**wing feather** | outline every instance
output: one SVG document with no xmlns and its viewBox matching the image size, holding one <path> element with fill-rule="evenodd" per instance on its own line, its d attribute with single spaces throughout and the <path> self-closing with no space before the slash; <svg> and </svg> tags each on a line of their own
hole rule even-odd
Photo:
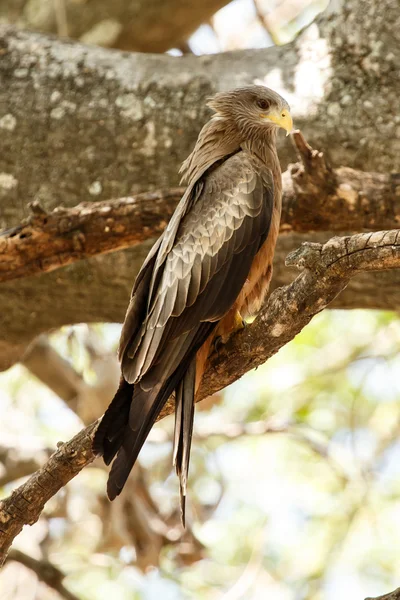
<svg viewBox="0 0 400 600">
<path fill-rule="evenodd" d="M 125 332 L 122 365 L 123 376 L 130 382 L 142 381 L 146 388 L 159 377 L 163 380 L 172 373 L 182 359 L 195 336 L 200 322 L 215 322 L 224 316 L 234 302 L 247 278 L 253 258 L 267 237 L 272 215 L 274 191 L 270 171 L 264 170 L 241 151 L 205 175 L 199 185 L 186 200 L 186 207 L 180 205 L 179 218 L 174 216 L 174 224 L 168 226 L 163 240 L 149 265 L 152 285 L 142 328 L 126 342 L 127 336 Z M 145 274 L 142 278 L 149 282 L 149 275 Z"/>
</svg>

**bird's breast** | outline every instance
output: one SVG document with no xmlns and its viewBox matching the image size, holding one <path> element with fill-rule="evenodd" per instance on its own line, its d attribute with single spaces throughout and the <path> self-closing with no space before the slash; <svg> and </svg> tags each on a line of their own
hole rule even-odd
<svg viewBox="0 0 400 600">
<path fill-rule="evenodd" d="M 255 315 L 260 309 L 268 289 L 272 275 L 272 265 L 276 243 L 279 231 L 280 219 L 280 206 L 275 206 L 273 211 L 270 229 L 268 236 L 266 240 L 254 258 L 248 277 L 236 302 L 236 306 L 243 318 Z"/>
</svg>

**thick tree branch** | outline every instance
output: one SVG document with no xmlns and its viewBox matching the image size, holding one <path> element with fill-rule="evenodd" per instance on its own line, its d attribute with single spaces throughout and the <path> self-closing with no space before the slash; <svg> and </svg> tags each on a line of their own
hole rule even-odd
<svg viewBox="0 0 400 600">
<path fill-rule="evenodd" d="M 334 238 L 325 244 L 308 243 L 289 255 L 287 263 L 301 269 L 302 273 L 289 285 L 278 289 L 272 293 L 257 319 L 243 331 L 235 335 L 219 353 L 211 356 L 207 370 L 196 401 L 207 397 L 233 382 L 249 370 L 263 363 L 302 330 L 312 317 L 326 307 L 346 286 L 350 278 L 364 271 L 400 268 L 400 229 L 383 232 L 362 234 L 341 238 Z M 58 449 L 40 470 L 26 482 L 0 503 L 0 560 L 4 561 L 12 541 L 25 524 L 32 524 L 38 519 L 45 503 L 84 467 L 94 460 L 91 445 L 97 423 L 93 423 L 68 442 L 60 445 Z M 174 403 L 171 398 L 160 416 L 161 418 L 174 411 Z"/>
<path fill-rule="evenodd" d="M 92 203 L 84 203 L 72 208 L 56 208 L 50 214 L 43 210 L 37 202 L 30 205 L 33 215 L 20 225 L 0 233 L 0 282 L 43 272 L 47 272 L 85 258 L 139 244 L 162 233 L 183 192 L 182 187 L 165 191 L 143 193 L 135 197 Z"/>
<path fill-rule="evenodd" d="M 93 203 L 84 203 L 72 208 L 57 208 L 49 214 L 36 202 L 30 205 L 33 215 L 20 225 L 0 234 L 0 282 L 53 270 L 85 258 L 139 244 L 160 234 L 171 216 L 183 192 L 183 187 L 164 191 L 143 193 L 135 197 Z M 294 232 L 360 230 L 380 230 L 392 227 L 400 222 L 400 175 L 368 173 L 344 167 L 334 170 L 327 164 L 323 153 L 312 149 L 306 142 L 301 133 L 297 131 L 293 138 L 302 162 L 291 165 L 283 175 L 283 213 L 281 223 L 281 232 Z"/>
<path fill-rule="evenodd" d="M 397 4 L 391 0 L 373 3 L 365 17 L 366 0 L 349 0 L 342 12 L 325 14 L 296 42 L 277 48 L 232 52 L 209 56 L 186 56 L 179 58 L 163 55 L 129 54 L 92 47 L 0 26 L 0 118 L 1 140 L 0 167 L 0 195 L 6 199 L 8 209 L 1 215 L 4 227 L 20 222 L 26 199 L 39 199 L 47 210 L 62 203 L 72 206 L 87 199 L 88 192 L 95 200 L 124 197 L 156 187 L 170 188 L 178 182 L 178 165 L 189 153 L 198 132 L 210 113 L 205 105 L 206 98 L 216 91 L 260 81 L 277 88 L 291 103 L 296 125 L 301 127 L 312 142 L 329 150 L 333 162 L 367 170 L 398 171 L 399 159 L 395 107 L 400 85 L 396 76 L 398 46 L 387 30 L 397 17 Z M 289 143 L 282 143 L 280 155 L 285 165 L 293 156 Z M 363 45 L 348 44 L 349 27 L 353 38 L 362 33 Z M 387 43 L 377 55 L 375 40 L 384 37 Z M 364 58 L 374 49 L 373 65 Z M 315 80 L 315 89 L 306 84 L 306 77 Z M 348 15 L 352 12 L 358 17 L 349 24 Z"/>
</svg>

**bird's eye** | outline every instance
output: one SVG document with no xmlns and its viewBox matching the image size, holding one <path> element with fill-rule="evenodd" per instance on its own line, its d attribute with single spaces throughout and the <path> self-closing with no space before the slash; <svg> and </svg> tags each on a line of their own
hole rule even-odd
<svg viewBox="0 0 400 600">
<path fill-rule="evenodd" d="M 266 110 L 270 107 L 270 103 L 267 100 L 263 99 L 259 99 L 258 101 L 257 99 L 257 105 L 260 109 L 265 110 Z"/>
</svg>

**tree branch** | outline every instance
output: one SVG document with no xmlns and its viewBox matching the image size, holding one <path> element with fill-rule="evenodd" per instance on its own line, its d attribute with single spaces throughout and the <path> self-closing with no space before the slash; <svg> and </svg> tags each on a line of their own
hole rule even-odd
<svg viewBox="0 0 400 600">
<path fill-rule="evenodd" d="M 60 596 L 66 600 L 80 600 L 77 596 L 71 592 L 64 586 L 63 582 L 65 575 L 62 571 L 46 560 L 38 560 L 17 549 L 12 549 L 9 553 L 8 560 L 12 560 L 20 563 L 31 570 L 37 575 L 38 579 L 56 591 L 57 591 Z"/>
<path fill-rule="evenodd" d="M 366 598 L 365 600 L 400 600 L 400 588 L 397 588 L 397 589 L 390 593 L 386 594 L 385 595 L 373 598 L 371 597 Z"/>
<path fill-rule="evenodd" d="M 29 347 L 22 358 L 21 363 L 37 378 L 65 402 L 68 407 L 78 415 L 84 424 L 89 424 L 101 411 L 107 408 L 110 397 L 118 384 L 120 373 L 119 365 L 115 353 L 103 352 L 96 353 L 95 349 L 91 348 L 91 369 L 96 375 L 96 381 L 92 384 L 88 383 L 74 368 L 68 361 L 63 358 L 49 342 L 46 336 L 39 336 Z"/>
<path fill-rule="evenodd" d="M 0 282 L 50 271 L 82 259 L 140 244 L 161 234 L 181 197 L 184 188 L 174 188 L 170 190 L 144 193 L 133 197 L 100 202 L 84 203 L 72 208 L 57 208 L 49 214 L 36 201 L 29 206 L 33 214 L 21 225 L 0 233 Z M 292 136 L 301 162 L 290 166 L 283 176 L 283 213 L 281 223 L 281 232 L 337 231 L 350 230 L 382 230 L 400 222 L 400 175 L 368 173 L 344 167 L 334 170 L 327 164 L 323 153 L 312 149 L 299 131 Z"/>
<path fill-rule="evenodd" d="M 28 481 L 15 490 L 9 497 L 0 502 L 0 565 L 3 564 L 12 541 L 20 532 L 24 524 L 32 524 L 37 521 L 47 501 L 53 496 L 84 467 L 91 463 L 95 458 L 91 449 L 93 436 L 97 423 L 93 423 L 81 431 L 68 442 L 59 445 L 57 450 L 43 466 L 43 467 L 31 476 Z"/>
<path fill-rule="evenodd" d="M 319 313 L 344 289 L 351 277 L 365 271 L 400 268 L 400 229 L 331 239 L 325 244 L 306 243 L 288 256 L 287 263 L 302 270 L 301 274 L 290 284 L 273 292 L 256 320 L 243 331 L 236 334 L 219 353 L 212 355 L 196 401 L 207 397 L 233 382 L 249 370 L 263 363 L 302 330 L 315 314 Z M 42 468 L 26 482 L 0 503 L 0 562 L 4 561 L 12 541 L 25 524 L 33 524 L 39 517 L 45 503 L 83 468 L 95 459 L 91 448 L 96 422 L 75 435 L 73 439 L 59 447 Z M 174 411 L 174 402 L 170 398 L 161 414 L 160 419 Z"/>
<path fill-rule="evenodd" d="M 29 205 L 33 215 L 20 225 L 0 233 L 0 282 L 52 270 L 95 255 L 136 245 L 161 234 L 173 212 L 183 192 L 182 187 L 166 191 L 148 192 L 133 197 L 94 203 L 84 203 L 72 208 L 57 208 L 48 214 L 37 201 Z"/>
</svg>

